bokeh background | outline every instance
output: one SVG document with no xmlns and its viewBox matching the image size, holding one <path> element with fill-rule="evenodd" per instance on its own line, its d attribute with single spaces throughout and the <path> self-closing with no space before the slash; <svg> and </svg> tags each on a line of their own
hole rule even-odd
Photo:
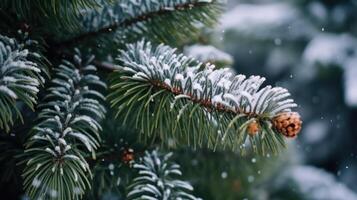
<svg viewBox="0 0 357 200">
<path fill-rule="evenodd" d="M 204 62 L 212 62 L 219 67 L 231 66 L 237 73 L 248 75 L 258 75 L 266 77 L 266 84 L 287 88 L 298 105 L 297 109 L 303 120 L 303 128 L 297 139 L 288 141 L 288 148 L 277 156 L 269 155 L 262 157 L 251 154 L 244 156 L 229 151 L 215 152 L 203 149 L 190 150 L 183 148 L 175 151 L 175 161 L 181 165 L 184 180 L 188 180 L 194 187 L 194 194 L 206 200 L 357 200 L 357 0 L 229 0 L 226 9 L 215 29 L 203 29 L 199 40 L 178 48 L 188 55 L 195 57 Z M 127 143 L 131 144 L 138 140 L 133 133 L 111 121 L 104 124 L 103 139 L 114 142 L 117 149 L 125 144 L 117 145 L 115 142 L 124 138 Z M 106 176 L 111 187 L 102 186 L 101 176 L 94 181 L 94 188 L 103 189 L 103 200 L 124 200 L 125 184 L 118 184 L 117 176 Z M 15 147 L 2 145 L 5 149 L 10 151 L 2 160 L 0 164 L 9 171 L 2 170 L 0 174 L 11 180 L 16 163 L 15 155 L 19 153 L 11 149 L 22 149 L 22 143 Z M 6 196 L 23 196 L 22 183 L 18 175 L 17 178 L 8 182 L 4 181 L 0 183 L 1 199 L 13 199 Z M 114 172 L 125 178 L 132 169 L 120 170 Z M 95 172 L 113 172 L 104 165 Z M 129 180 L 122 178 L 123 183 Z M 93 199 L 99 199 L 93 194 Z M 29 200 L 24 196 L 22 200 Z M 92 189 L 93 193 L 99 192 Z"/>
<path fill-rule="evenodd" d="M 205 30 L 199 44 L 185 47 L 185 52 L 206 62 L 213 61 L 222 66 L 231 65 L 239 73 L 247 75 L 260 75 L 266 77 L 268 84 L 286 87 L 299 105 L 298 109 L 304 122 L 302 131 L 297 140 L 290 141 L 287 152 L 279 157 L 261 158 L 253 156 L 246 158 L 240 158 L 222 153 L 198 155 L 192 162 L 193 167 L 186 165 L 189 178 L 196 176 L 196 187 L 201 196 L 207 199 L 288 199 L 357 200 L 357 7 L 357 1 L 353 0 L 245 0 L 230 0 L 217 28 L 213 30 Z M 213 164 L 215 155 L 218 163 Z"/>
</svg>

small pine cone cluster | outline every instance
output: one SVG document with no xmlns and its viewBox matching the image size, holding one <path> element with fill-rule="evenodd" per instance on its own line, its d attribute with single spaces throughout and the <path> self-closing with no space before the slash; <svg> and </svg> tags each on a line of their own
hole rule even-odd
<svg viewBox="0 0 357 200">
<path fill-rule="evenodd" d="M 300 116 L 297 112 L 285 112 L 277 116 L 273 119 L 273 124 L 276 130 L 281 133 L 285 136 L 291 138 L 296 137 L 299 132 L 300 132 L 302 123 Z"/>
<path fill-rule="evenodd" d="M 260 131 L 260 127 L 259 123 L 255 120 L 251 122 L 250 122 L 247 127 L 247 131 L 250 136 L 254 136 L 255 135 Z"/>
<path fill-rule="evenodd" d="M 134 150 L 130 148 L 129 149 L 125 149 L 122 153 L 122 155 L 121 160 L 126 164 L 127 164 L 134 160 Z"/>
</svg>

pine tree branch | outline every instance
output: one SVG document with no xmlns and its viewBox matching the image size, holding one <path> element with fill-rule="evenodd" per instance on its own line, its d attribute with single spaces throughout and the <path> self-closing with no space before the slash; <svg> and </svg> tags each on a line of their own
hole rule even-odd
<svg viewBox="0 0 357 200">
<path fill-rule="evenodd" d="M 169 153 L 165 155 L 160 154 L 156 149 L 151 152 L 146 151 L 144 156 L 141 161 L 134 164 L 134 168 L 139 171 L 137 177 L 133 179 L 133 182 L 128 188 L 127 200 L 155 199 L 176 200 L 178 199 L 195 200 L 201 199 L 189 194 L 193 191 L 193 187 L 187 182 L 175 178 L 182 175 L 179 165 L 171 162 L 170 159 L 173 153 Z"/>
<path fill-rule="evenodd" d="M 60 29 L 75 30 L 80 24 L 78 18 L 78 14 L 81 10 L 86 9 L 92 8 L 93 9 L 99 7 L 99 4 L 97 0 L 63 0 L 59 1 L 37 0 L 3 0 L 0 5 L 0 8 L 4 10 L 8 14 L 16 14 L 22 21 L 26 21 L 32 25 L 41 26 L 42 29 L 49 32 L 56 27 L 60 27 Z M 107 0 L 102 0 L 103 3 Z"/>
<path fill-rule="evenodd" d="M 33 110 L 35 105 L 37 102 L 37 94 L 44 83 L 47 72 L 43 62 L 43 58 L 39 53 L 28 50 L 23 44 L 19 44 L 15 39 L 10 38 L 0 35 L 0 69 L 1 67 L 0 76 L 0 129 L 4 129 L 8 132 L 13 124 L 15 116 L 20 118 L 23 122 L 20 111 L 15 104 L 21 102 Z M 30 43 L 34 41 L 27 41 Z"/>
<path fill-rule="evenodd" d="M 98 148 L 100 139 L 99 133 L 102 129 L 98 122 L 105 117 L 106 110 L 102 104 L 105 98 L 101 93 L 97 91 L 97 87 L 107 87 L 95 74 L 96 68 L 90 64 L 94 57 L 84 59 L 78 51 L 71 62 L 64 60 L 62 64 L 55 68 L 56 76 L 52 80 L 48 92 L 39 108 L 41 109 L 38 116 L 39 123 L 31 130 L 30 135 L 25 146 L 25 158 L 26 166 L 24 170 L 24 185 L 27 195 L 35 199 L 42 198 L 77 199 L 83 195 L 85 190 L 90 187 L 91 172 L 88 164 L 85 158 L 87 150 L 95 158 L 95 150 Z"/>
<path fill-rule="evenodd" d="M 248 140 L 253 150 L 264 155 L 270 152 L 276 154 L 280 148 L 285 146 L 283 135 L 290 137 L 296 135 L 301 127 L 301 122 L 297 114 L 285 114 L 291 112 L 291 108 L 296 106 L 287 90 L 283 88 L 267 86 L 259 89 L 265 79 L 256 75 L 247 78 L 243 75 L 235 75 L 225 69 L 215 70 L 212 64 L 204 67 L 195 60 L 180 54 L 175 54 L 175 49 L 162 45 L 153 48 L 150 43 L 143 42 L 127 45 L 127 51 L 122 51 L 118 58 L 122 65 L 121 69 L 113 74 L 111 82 L 111 92 L 108 97 L 111 101 L 111 105 L 118 110 L 117 115 L 123 123 L 138 128 L 143 134 L 144 139 L 159 137 L 163 142 L 167 142 L 171 145 L 187 144 L 195 146 L 206 146 L 210 148 L 228 148 L 238 151 L 244 151 Z"/>
<path fill-rule="evenodd" d="M 127 19 L 121 22 L 115 23 L 112 24 L 94 31 L 87 32 L 65 41 L 58 43 L 57 46 L 64 46 L 75 45 L 81 43 L 81 42 L 90 38 L 94 38 L 102 34 L 113 32 L 119 28 L 125 29 L 125 28 L 130 26 L 136 23 L 149 20 L 159 16 L 165 15 L 169 13 L 176 12 L 182 10 L 191 9 L 194 7 L 199 7 L 206 6 L 208 2 L 203 2 L 198 1 L 191 3 L 191 2 L 180 4 L 174 6 L 173 9 L 167 9 L 164 7 L 162 7 L 158 10 L 153 12 L 145 13 L 142 15 L 137 16 L 133 18 Z"/>
<path fill-rule="evenodd" d="M 125 0 L 111 4 L 105 4 L 102 10 L 89 10 L 81 14 L 82 28 L 76 31 L 55 37 L 60 39 L 50 41 L 51 45 L 62 50 L 70 46 L 85 45 L 95 47 L 96 54 L 106 56 L 108 51 L 114 51 L 119 48 L 124 46 L 124 42 L 135 41 L 144 37 L 160 42 L 181 44 L 198 36 L 202 25 L 209 27 L 213 26 L 217 22 L 218 16 L 222 9 L 222 5 L 220 0 L 190 0 L 186 1 L 176 0 L 161 1 L 143 0 L 136 1 L 132 0 Z"/>
</svg>

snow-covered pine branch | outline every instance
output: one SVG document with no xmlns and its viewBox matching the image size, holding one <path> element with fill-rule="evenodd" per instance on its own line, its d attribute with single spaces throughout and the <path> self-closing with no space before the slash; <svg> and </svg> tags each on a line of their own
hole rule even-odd
<svg viewBox="0 0 357 200">
<path fill-rule="evenodd" d="M 13 125 L 15 116 L 20 118 L 22 120 L 20 111 L 16 105 L 17 102 L 21 102 L 25 104 L 33 110 L 34 106 L 37 102 L 37 94 L 41 86 L 44 84 L 45 80 L 43 74 L 45 67 L 41 66 L 41 57 L 37 52 L 32 52 L 25 48 L 14 39 L 0 35 L 0 129 L 3 129 L 8 132 L 10 128 Z"/>
<path fill-rule="evenodd" d="M 187 41 L 187 38 L 196 38 L 202 25 L 210 27 L 214 25 L 217 21 L 218 16 L 221 12 L 222 8 L 222 4 L 221 0 L 132 0 L 122 0 L 105 4 L 102 8 L 98 9 L 86 10 L 79 16 L 82 23 L 82 30 L 72 38 L 73 32 L 64 36 L 68 38 L 67 42 L 61 42 L 60 45 L 72 44 L 80 42 L 86 42 L 101 41 L 101 48 L 96 49 L 99 51 L 106 47 L 113 47 L 117 48 L 117 44 L 124 44 L 130 41 L 135 41 L 143 37 L 148 38 L 162 42 L 173 44 L 178 44 L 183 41 Z M 110 38 L 110 40 L 103 39 Z"/>
<path fill-rule="evenodd" d="M 165 155 L 160 154 L 156 149 L 151 152 L 146 151 L 144 156 L 140 162 L 135 163 L 133 167 L 138 171 L 136 178 L 133 179 L 133 183 L 128 187 L 128 192 L 127 197 L 129 200 L 150 199 L 175 200 L 179 199 L 194 200 L 198 200 L 201 198 L 197 198 L 189 193 L 194 189 L 188 182 L 182 181 L 177 179 L 177 177 L 182 175 L 179 165 L 171 162 L 170 159 L 173 153 L 169 153 Z"/>
<path fill-rule="evenodd" d="M 105 98 L 97 89 L 106 86 L 96 74 L 96 67 L 90 64 L 94 57 L 83 60 L 79 52 L 77 51 L 72 63 L 64 59 L 63 63 L 54 69 L 55 75 L 51 81 L 51 85 L 48 89 L 43 103 L 39 105 L 40 111 L 38 118 L 39 123 L 33 127 L 26 145 L 25 155 L 28 159 L 24 171 L 24 184 L 27 195 L 34 199 L 44 198 L 69 199 L 79 199 L 90 185 L 89 180 L 91 173 L 87 162 L 84 157 L 88 151 L 95 157 L 95 150 L 98 148 L 100 139 L 99 134 L 101 128 L 99 121 L 104 118 L 106 110 L 102 104 Z"/>
<path fill-rule="evenodd" d="M 172 145 L 184 143 L 195 146 L 207 146 L 211 148 L 230 148 L 234 150 L 244 150 L 246 141 L 249 140 L 254 151 L 264 154 L 268 152 L 277 153 L 280 147 L 285 145 L 283 135 L 293 137 L 298 133 L 301 127 L 301 122 L 297 113 L 291 112 L 291 108 L 296 107 L 287 90 L 283 88 L 269 86 L 261 87 L 265 79 L 259 76 L 252 76 L 247 78 L 243 75 L 236 75 L 228 69 L 221 69 L 215 70 L 213 65 L 203 66 L 195 60 L 187 57 L 182 54 L 177 54 L 175 49 L 162 45 L 154 47 L 148 42 L 142 41 L 137 43 L 127 45 L 127 51 L 120 51 L 118 58 L 122 66 L 112 77 L 110 98 L 112 107 L 118 108 L 117 116 L 122 118 L 123 123 L 130 123 L 139 129 L 143 134 L 144 138 L 150 138 L 153 134 Z"/>
</svg>

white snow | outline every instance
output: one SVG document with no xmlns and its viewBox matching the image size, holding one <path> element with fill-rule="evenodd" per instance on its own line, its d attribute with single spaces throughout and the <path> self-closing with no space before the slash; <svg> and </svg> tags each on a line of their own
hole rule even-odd
<svg viewBox="0 0 357 200">
<path fill-rule="evenodd" d="M 221 173 L 221 178 L 224 179 L 226 179 L 228 177 L 228 173 L 224 171 Z"/>
<path fill-rule="evenodd" d="M 260 5 L 240 4 L 235 8 L 230 11 L 224 15 L 221 21 L 222 23 L 221 28 L 225 29 L 234 27 L 238 29 L 243 30 L 250 28 L 254 26 L 259 26 L 274 25 L 272 26 L 278 25 L 285 21 L 289 21 L 295 17 L 296 12 L 293 8 L 286 4 L 276 4 Z"/>
<path fill-rule="evenodd" d="M 344 71 L 344 77 L 345 101 L 348 106 L 357 106 L 357 43 L 357 38 L 347 34 L 327 34 L 323 33 L 318 35 L 309 43 L 304 51 L 303 56 L 304 62 L 308 65 L 320 64 L 325 67 L 329 66 L 334 65 L 340 66 Z"/>
<path fill-rule="evenodd" d="M 54 198 L 58 197 L 58 192 L 56 190 L 52 189 L 51 188 L 48 192 L 51 197 Z"/>
<path fill-rule="evenodd" d="M 334 176 L 320 169 L 314 167 L 306 166 L 290 166 L 282 175 L 277 182 L 276 188 L 279 188 L 285 185 L 296 186 L 296 188 L 290 188 L 300 193 L 302 193 L 306 199 L 323 200 L 357 200 L 357 194 L 351 190 L 341 183 L 337 182 Z"/>
<path fill-rule="evenodd" d="M 183 80 L 184 78 L 185 77 L 181 74 L 176 74 L 175 76 L 175 80 Z"/>
<path fill-rule="evenodd" d="M 326 8 L 322 3 L 316 1 L 312 1 L 314 2 L 309 3 L 307 7 L 308 10 L 311 14 L 313 16 L 317 19 L 321 21 L 323 21 L 327 20 L 328 14 L 328 12 Z"/>
<path fill-rule="evenodd" d="M 6 86 L 0 85 L 0 92 L 3 93 L 4 93 L 14 99 L 17 99 L 17 96 L 14 91 L 13 91 Z"/>
<path fill-rule="evenodd" d="M 76 194 L 82 194 L 82 189 L 79 187 L 74 187 L 73 192 Z"/>
<path fill-rule="evenodd" d="M 305 37 L 309 38 L 315 31 L 312 25 L 302 19 L 297 9 L 286 3 L 275 3 L 271 4 L 262 4 L 258 5 L 250 4 L 240 4 L 223 15 L 220 21 L 219 31 L 223 30 L 227 31 L 232 30 L 246 36 L 267 39 L 267 38 L 272 39 L 279 37 L 290 39 Z"/>
<path fill-rule="evenodd" d="M 255 177 L 251 175 L 249 176 L 248 177 L 248 182 L 250 183 L 254 182 L 255 178 Z"/>
<path fill-rule="evenodd" d="M 309 64 L 313 64 L 318 63 L 324 65 L 339 65 L 344 66 L 346 61 L 351 58 L 356 57 L 352 52 L 357 52 L 357 39 L 347 34 L 341 34 L 321 33 L 314 37 L 309 43 L 305 49 L 303 53 L 303 60 Z"/>
<path fill-rule="evenodd" d="M 114 170 L 115 167 L 114 164 L 110 163 L 108 166 L 109 170 L 112 170 L 110 171 Z"/>
<path fill-rule="evenodd" d="M 186 47 L 185 46 L 184 53 L 185 55 L 194 57 L 195 58 L 205 63 L 210 62 L 223 62 L 227 64 L 232 64 L 233 60 L 232 56 L 225 52 L 216 48 L 216 47 L 209 45 L 200 45 L 196 44 L 198 45 L 194 45 Z"/>
<path fill-rule="evenodd" d="M 344 79 L 344 90 L 345 101 L 347 105 L 353 107 L 357 107 L 357 56 L 356 58 L 348 60 L 345 64 Z"/>
<path fill-rule="evenodd" d="M 172 85 L 176 85 L 175 83 L 182 83 L 178 85 L 184 95 L 191 96 L 191 91 L 198 98 L 206 96 L 210 97 L 214 105 L 220 104 L 233 111 L 240 110 L 248 112 L 266 113 L 273 116 L 282 111 L 289 111 L 291 107 L 296 107 L 292 100 L 286 100 L 289 96 L 288 90 L 277 87 L 270 87 L 260 88 L 265 80 L 265 77 L 255 76 L 251 76 L 247 78 L 243 75 L 236 75 L 230 68 L 214 69 L 214 65 L 207 64 L 203 70 L 198 71 L 201 65 L 193 67 L 182 67 L 182 63 L 187 63 L 191 60 L 180 54 L 175 54 L 172 48 L 165 46 L 160 46 L 155 50 L 149 48 L 151 44 L 144 45 L 144 40 L 134 45 L 128 46 L 129 50 L 125 52 L 123 50 L 121 57 L 125 67 L 129 68 L 128 72 L 134 76 L 139 73 L 147 74 L 148 80 L 152 79 L 159 80 L 163 82 L 168 82 L 168 80 L 175 81 Z M 161 64 L 157 64 L 150 58 L 158 52 L 168 52 L 165 58 L 161 58 Z M 169 65 L 172 70 L 163 73 L 164 64 Z M 191 82 L 189 86 L 186 85 L 187 81 Z M 182 107 L 180 113 L 186 108 Z M 175 102 L 170 105 L 173 107 Z M 139 57 L 143 59 L 136 59 Z"/>
<path fill-rule="evenodd" d="M 41 180 L 40 180 L 36 177 L 35 177 L 32 182 L 32 185 L 36 188 L 38 188 L 41 184 Z"/>
<path fill-rule="evenodd" d="M 317 143 L 323 141 L 323 139 L 325 139 L 328 133 L 328 126 L 327 122 L 319 120 L 315 120 L 307 124 L 305 128 L 304 128 L 306 133 L 308 134 L 302 134 L 303 139 L 306 143 L 311 144 Z"/>
</svg>

